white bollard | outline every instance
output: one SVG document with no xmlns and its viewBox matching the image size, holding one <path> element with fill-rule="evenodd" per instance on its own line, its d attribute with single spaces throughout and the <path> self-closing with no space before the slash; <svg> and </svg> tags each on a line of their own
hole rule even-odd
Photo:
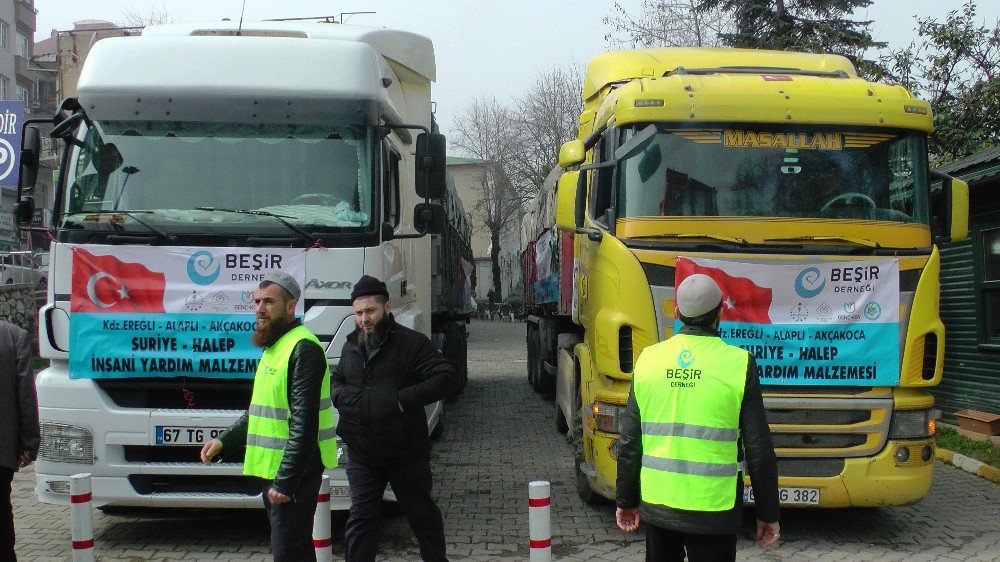
<svg viewBox="0 0 1000 562">
<path fill-rule="evenodd" d="M 71 476 L 70 484 L 70 506 L 72 526 L 71 530 L 73 562 L 91 562 L 95 561 L 94 550 L 91 477 L 90 473 L 81 473 Z"/>
<path fill-rule="evenodd" d="M 529 529 L 530 561 L 547 562 L 551 560 L 550 490 L 550 483 L 546 481 L 531 481 L 529 485 Z"/>
<path fill-rule="evenodd" d="M 332 562 L 333 558 L 332 549 L 332 540 L 329 475 L 323 475 L 319 491 L 314 519 L 314 525 L 312 533 L 317 562 Z"/>
</svg>

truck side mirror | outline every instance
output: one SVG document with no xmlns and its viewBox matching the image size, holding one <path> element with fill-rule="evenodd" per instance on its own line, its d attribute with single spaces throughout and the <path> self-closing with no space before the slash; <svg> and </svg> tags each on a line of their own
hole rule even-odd
<svg viewBox="0 0 1000 562">
<path fill-rule="evenodd" d="M 560 230 L 575 231 L 577 225 L 575 217 L 575 204 L 577 193 L 577 187 L 578 179 L 580 175 L 580 171 L 565 172 L 560 176 L 557 184 L 556 199 L 556 207 L 555 211 L 556 225 Z"/>
<path fill-rule="evenodd" d="M 931 170 L 930 174 L 932 178 L 940 180 L 942 184 L 940 189 L 931 193 L 931 212 L 932 224 L 937 228 L 934 233 L 936 242 L 955 242 L 965 239 L 968 235 L 969 195 L 969 188 L 966 182 L 943 173 Z"/>
<path fill-rule="evenodd" d="M 423 234 L 440 234 L 444 232 L 446 221 L 445 210 L 442 205 L 434 203 L 419 203 L 414 208 L 414 228 L 419 232 Z"/>
<path fill-rule="evenodd" d="M 585 146 L 583 141 L 577 139 L 568 141 L 561 146 L 558 156 L 558 163 L 560 167 L 567 168 L 571 166 L 581 164 L 585 159 Z"/>
<path fill-rule="evenodd" d="M 23 132 L 20 156 L 20 166 L 18 182 L 18 201 L 14 209 L 14 217 L 19 228 L 26 228 L 32 223 L 34 205 L 32 193 L 37 180 L 41 147 L 41 141 L 38 128 L 34 126 L 26 126 Z"/>
<path fill-rule="evenodd" d="M 417 136 L 416 151 L 415 189 L 418 196 L 425 199 L 439 199 L 444 197 L 446 192 L 446 137 L 439 133 L 422 133 Z"/>
</svg>

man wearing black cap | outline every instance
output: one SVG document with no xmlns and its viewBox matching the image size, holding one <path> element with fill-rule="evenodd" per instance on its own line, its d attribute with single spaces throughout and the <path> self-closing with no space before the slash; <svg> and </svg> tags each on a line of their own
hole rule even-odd
<svg viewBox="0 0 1000 562">
<path fill-rule="evenodd" d="M 685 553 L 690 562 L 736 560 L 736 535 L 742 523 L 742 504 L 744 460 L 752 481 L 757 513 L 756 537 L 763 548 L 776 544 L 780 535 L 776 459 L 766 419 L 754 358 L 743 349 L 723 343 L 717 330 L 722 312 L 722 293 L 716 282 L 705 274 L 686 276 L 676 289 L 677 315 L 684 325 L 672 338 L 645 348 L 636 361 L 619 442 L 616 522 L 625 533 L 637 530 L 641 517 L 646 523 L 646 559 L 650 561 L 684 561 Z"/>
<path fill-rule="evenodd" d="M 345 529 L 345 558 L 352 562 L 373 561 L 376 557 L 380 502 L 387 483 L 391 485 L 400 506 L 418 540 L 422 559 L 426 561 L 446 560 L 442 514 L 431 497 L 432 479 L 429 461 L 430 444 L 424 406 L 445 398 L 458 390 L 461 381 L 453 367 L 423 334 L 397 324 L 392 314 L 386 284 L 371 276 L 364 274 L 354 286 L 351 296 L 357 327 L 344 344 L 340 361 L 332 376 L 332 400 L 340 415 L 337 432 L 348 446 L 347 472 L 352 504 Z"/>
<path fill-rule="evenodd" d="M 252 343 L 264 350 L 255 373 L 253 391 L 249 410 L 217 439 L 207 441 L 201 452 L 201 461 L 208 464 L 220 453 L 237 458 L 245 445 L 244 474 L 261 479 L 263 499 L 271 527 L 271 543 L 274 560 L 293 562 L 316 560 L 312 534 L 313 521 L 324 467 L 337 467 L 337 453 L 332 404 L 330 398 L 330 373 L 325 353 L 318 340 L 295 316 L 296 304 L 302 293 L 299 285 L 293 277 L 280 270 L 265 274 L 254 295 L 256 329 L 251 338 Z"/>
</svg>

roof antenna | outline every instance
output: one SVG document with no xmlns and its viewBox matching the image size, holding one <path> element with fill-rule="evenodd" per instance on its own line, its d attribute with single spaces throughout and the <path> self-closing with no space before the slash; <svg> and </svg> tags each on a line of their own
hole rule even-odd
<svg viewBox="0 0 1000 562">
<path fill-rule="evenodd" d="M 246 0 L 243 0 L 243 2 L 241 10 L 241 15 L 239 24 L 236 36 L 241 36 L 241 32 L 243 20 L 245 9 Z"/>
</svg>

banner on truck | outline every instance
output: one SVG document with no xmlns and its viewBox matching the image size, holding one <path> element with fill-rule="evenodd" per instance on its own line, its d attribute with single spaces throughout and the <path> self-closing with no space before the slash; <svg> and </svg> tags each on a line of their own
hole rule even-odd
<svg viewBox="0 0 1000 562">
<path fill-rule="evenodd" d="M 71 378 L 111 378 L 188 376 L 218 378 L 252 378 L 262 351 L 251 344 L 250 337 L 255 328 L 253 294 L 262 277 L 271 270 L 280 269 L 291 275 L 304 286 L 306 253 L 302 249 L 162 247 L 136 246 L 71 245 L 72 261 L 70 308 L 70 341 L 69 364 Z M 304 309 L 303 299 L 299 299 L 295 313 L 301 317 Z"/>
<path fill-rule="evenodd" d="M 749 263 L 709 259 L 677 257 L 675 287 L 687 276 L 697 273 L 709 275 L 720 285 L 723 295 L 720 335 L 728 343 L 744 348 L 755 357 L 761 383 L 774 385 L 895 386 L 899 381 L 899 268 L 897 259 L 866 261 L 827 261 L 804 264 Z M 678 331 L 682 323 L 675 319 L 673 328 Z"/>
</svg>

